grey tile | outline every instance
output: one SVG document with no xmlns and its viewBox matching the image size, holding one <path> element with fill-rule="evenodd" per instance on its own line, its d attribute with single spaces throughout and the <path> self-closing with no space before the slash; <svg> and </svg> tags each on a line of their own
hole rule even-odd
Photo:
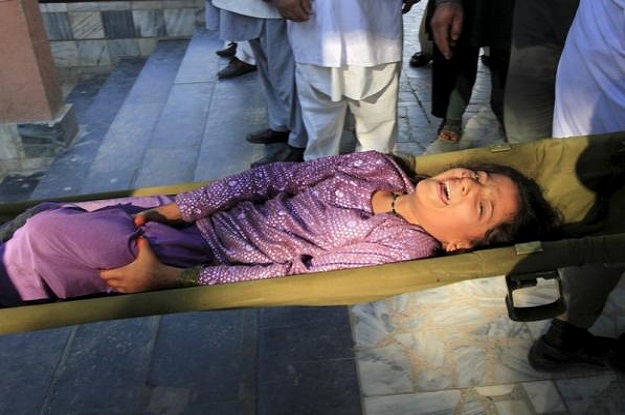
<svg viewBox="0 0 625 415">
<path fill-rule="evenodd" d="M 61 12 L 52 12 L 48 13 L 42 13 L 42 17 L 48 40 L 54 41 L 55 40 L 69 40 L 73 39 L 72 29 L 69 21 L 67 13 Z"/>
<path fill-rule="evenodd" d="M 105 36 L 102 20 L 99 12 L 69 12 L 68 15 L 74 39 L 101 39 Z"/>
<path fill-rule="evenodd" d="M 185 146 L 179 148 L 152 148 L 147 150 L 143 162 L 138 169 L 133 184 L 134 188 L 140 187 L 155 186 L 173 184 L 193 181 L 195 169 L 199 151 L 199 147 Z"/>
<path fill-rule="evenodd" d="M 194 35 L 187 50 L 178 72 L 175 82 L 176 84 L 187 83 L 210 82 L 217 82 L 216 73 L 220 70 L 221 60 L 214 52 L 219 49 L 224 45 L 222 41 L 216 38 L 215 34 L 206 30 L 198 30 Z"/>
<path fill-rule="evenodd" d="M 259 400 L 257 414 L 262 415 L 319 415 L 362 415 L 356 370 L 352 359 L 296 362 L 290 366 L 290 378 L 275 382 L 259 382 Z"/>
<path fill-rule="evenodd" d="M 209 83 L 199 83 L 197 84 L 188 84 L 174 85 L 171 90 L 162 112 L 160 119 L 155 128 L 152 146 L 160 148 L 183 148 L 194 147 L 199 148 L 202 142 L 203 134 L 213 93 L 214 85 Z M 197 157 L 193 162 L 197 162 Z"/>
<path fill-rule="evenodd" d="M 103 11 L 101 12 L 104 31 L 108 39 L 132 38 L 136 37 L 135 28 L 133 21 L 133 13 L 129 10 L 122 10 L 120 11 Z"/>
<path fill-rule="evenodd" d="M 134 319 L 97 323 L 79 326 L 68 348 L 67 353 L 53 384 L 55 388 L 51 391 L 46 413 L 97 414 L 124 414 L 136 412 L 142 407 L 147 398 L 146 377 L 159 317 L 144 319 Z"/>
<path fill-rule="evenodd" d="M 63 353 L 64 347 L 71 333 L 72 328 L 61 329 L 0 336 L 0 369 L 2 373 L 0 392 L 0 412 L 7 414 L 28 414 L 41 413 L 48 391 Z"/>
</svg>

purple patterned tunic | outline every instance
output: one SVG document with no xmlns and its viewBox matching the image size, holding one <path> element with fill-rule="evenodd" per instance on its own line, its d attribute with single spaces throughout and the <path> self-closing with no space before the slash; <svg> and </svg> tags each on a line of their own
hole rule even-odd
<svg viewBox="0 0 625 415">
<path fill-rule="evenodd" d="M 178 195 L 175 199 L 185 221 L 194 221 L 212 250 L 213 261 L 201 270 L 199 282 L 204 285 L 245 281 L 311 272 L 357 267 L 409 260 L 433 255 L 440 244 L 419 228 L 392 214 L 372 214 L 371 199 L 374 191 L 383 190 L 411 193 L 415 190 L 409 178 L 389 156 L 376 152 L 362 152 L 293 164 L 281 163 L 271 164 L 214 182 L 193 192 Z"/>
</svg>

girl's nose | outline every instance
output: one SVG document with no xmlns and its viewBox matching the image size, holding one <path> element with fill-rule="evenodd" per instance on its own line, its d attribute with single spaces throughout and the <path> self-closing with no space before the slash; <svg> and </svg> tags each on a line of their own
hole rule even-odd
<svg viewBox="0 0 625 415">
<path fill-rule="evenodd" d="M 463 196 L 466 196 L 476 184 L 475 179 L 474 181 L 473 176 L 469 177 L 465 177 L 461 179 L 461 192 Z"/>
</svg>

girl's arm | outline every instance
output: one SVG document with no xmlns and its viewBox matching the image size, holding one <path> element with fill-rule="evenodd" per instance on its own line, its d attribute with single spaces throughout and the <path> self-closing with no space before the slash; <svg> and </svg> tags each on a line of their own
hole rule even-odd
<svg viewBox="0 0 625 415">
<path fill-rule="evenodd" d="M 211 285 L 236 282 L 271 278 L 286 275 L 291 267 L 290 264 L 254 265 L 228 266 L 229 265 L 186 268 L 180 268 L 163 264 L 152 250 L 145 238 L 137 239 L 138 253 L 134 261 L 124 266 L 118 268 L 100 271 L 100 277 L 105 280 L 110 287 L 121 293 L 132 293 L 155 290 L 203 285 Z"/>
<path fill-rule="evenodd" d="M 271 198 L 277 194 L 283 192 L 294 194 L 305 188 L 309 188 L 323 179 L 335 176 L 337 172 L 349 163 L 350 156 L 335 156 L 302 163 L 274 163 L 265 165 L 209 183 L 202 187 L 193 191 L 180 194 L 174 199 L 180 209 L 182 220 L 189 222 L 205 217 L 217 211 L 227 209 L 243 201 L 260 202 Z"/>
</svg>

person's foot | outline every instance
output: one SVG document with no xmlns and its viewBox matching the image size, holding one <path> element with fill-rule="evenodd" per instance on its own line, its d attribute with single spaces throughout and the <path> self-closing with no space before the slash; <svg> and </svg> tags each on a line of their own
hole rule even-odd
<svg viewBox="0 0 625 415">
<path fill-rule="evenodd" d="M 423 154 L 425 155 L 442 153 L 456 151 L 460 148 L 459 144 L 462 136 L 462 120 L 444 120 L 439 127 L 437 138 L 426 148 Z"/>
<path fill-rule="evenodd" d="M 217 73 L 218 79 L 224 79 L 237 77 L 257 70 L 256 65 L 251 65 L 247 63 L 242 61 L 235 57 L 233 57 L 228 65 Z"/>
<path fill-rule="evenodd" d="M 413 54 L 408 64 L 412 67 L 420 67 L 428 65 L 431 60 L 432 60 L 432 56 L 424 52 L 420 51 Z"/>
<path fill-rule="evenodd" d="M 578 367 L 590 367 L 598 369 L 605 369 L 609 367 L 608 358 L 615 339 L 605 337 L 595 336 L 587 330 L 576 327 L 560 320 L 554 319 L 547 332 L 543 335 L 531 346 L 528 356 L 528 361 L 533 368 L 539 371 L 556 371 Z"/>
<path fill-rule="evenodd" d="M 282 149 L 272 154 L 270 154 L 252 163 L 251 168 L 255 167 L 276 162 L 303 162 L 304 148 L 298 148 L 287 145 Z"/>
<path fill-rule="evenodd" d="M 218 56 L 226 58 L 226 57 L 229 58 L 234 57 L 237 49 L 237 43 L 234 42 L 230 42 L 226 47 L 222 49 L 215 52 Z"/>
<path fill-rule="evenodd" d="M 270 144 L 283 142 L 287 142 L 291 131 L 277 131 L 270 129 L 266 129 L 264 130 L 258 131 L 247 135 L 246 138 L 247 141 L 254 144 Z"/>
</svg>

